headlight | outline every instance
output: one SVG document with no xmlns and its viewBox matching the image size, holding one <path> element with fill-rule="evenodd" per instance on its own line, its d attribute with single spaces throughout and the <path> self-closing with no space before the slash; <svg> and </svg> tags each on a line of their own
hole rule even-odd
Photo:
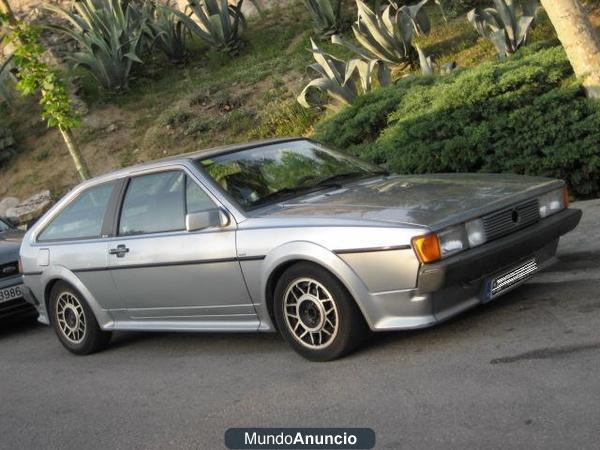
<svg viewBox="0 0 600 450">
<path fill-rule="evenodd" d="M 538 198 L 539 204 L 539 213 L 541 218 L 547 217 L 564 209 L 568 206 L 568 193 L 566 188 L 554 191 L 553 191 Z"/>
<path fill-rule="evenodd" d="M 465 223 L 465 227 L 470 247 L 475 247 L 484 244 L 487 240 L 483 223 L 482 219 L 477 219 L 469 222 Z"/>
<path fill-rule="evenodd" d="M 467 238 L 464 225 L 460 225 L 442 230 L 438 235 L 440 245 L 441 257 L 444 258 L 468 248 Z"/>
</svg>

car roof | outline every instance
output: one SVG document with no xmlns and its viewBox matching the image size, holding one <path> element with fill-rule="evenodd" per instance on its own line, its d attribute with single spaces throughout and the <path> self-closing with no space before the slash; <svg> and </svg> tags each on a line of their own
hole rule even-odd
<svg viewBox="0 0 600 450">
<path fill-rule="evenodd" d="M 212 157 L 240 151 L 252 148 L 288 142 L 301 141 L 308 141 L 308 138 L 300 137 L 289 137 L 285 138 L 277 138 L 258 140 L 243 144 L 237 144 L 221 146 L 178 155 L 167 157 L 130 166 L 101 175 L 82 182 L 78 187 L 95 185 L 104 182 L 130 175 L 131 173 L 154 168 L 158 168 L 171 165 L 178 162 L 183 163 L 197 158 Z"/>
</svg>

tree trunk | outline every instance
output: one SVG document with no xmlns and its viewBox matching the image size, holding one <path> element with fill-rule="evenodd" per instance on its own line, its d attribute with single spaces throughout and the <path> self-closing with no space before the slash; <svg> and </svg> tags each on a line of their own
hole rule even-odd
<svg viewBox="0 0 600 450">
<path fill-rule="evenodd" d="M 10 24 L 13 25 L 16 23 L 16 19 L 12 10 L 8 2 L 8 0 L 0 0 L 0 13 L 4 14 L 9 17 L 8 18 Z"/>
<path fill-rule="evenodd" d="M 80 150 L 73 137 L 71 130 L 59 128 L 60 131 L 68 148 L 70 154 L 72 158 L 79 176 L 82 181 L 86 180 L 90 178 L 90 173 L 86 163 L 82 157 Z"/>
<path fill-rule="evenodd" d="M 566 52 L 575 73 L 581 79 L 589 97 L 600 98 L 600 40 L 579 0 L 540 0 L 548 15 Z"/>
</svg>

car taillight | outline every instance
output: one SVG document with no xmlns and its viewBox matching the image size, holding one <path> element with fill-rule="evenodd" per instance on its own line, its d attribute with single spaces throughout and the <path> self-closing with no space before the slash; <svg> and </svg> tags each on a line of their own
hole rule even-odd
<svg viewBox="0 0 600 450">
<path fill-rule="evenodd" d="M 22 261 L 19 257 L 18 264 L 18 271 L 21 275 L 22 274 L 24 273 Z"/>
</svg>

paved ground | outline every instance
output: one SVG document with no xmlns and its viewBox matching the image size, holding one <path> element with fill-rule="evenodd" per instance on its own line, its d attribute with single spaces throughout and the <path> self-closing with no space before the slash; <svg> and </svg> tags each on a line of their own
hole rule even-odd
<svg viewBox="0 0 600 450">
<path fill-rule="evenodd" d="M 600 428 L 600 200 L 580 204 L 585 210 L 584 221 L 578 231 L 565 238 L 560 249 L 561 263 L 527 285 L 489 305 L 478 308 L 435 329 L 378 335 L 362 350 L 343 360 L 325 364 L 308 363 L 292 353 L 276 335 L 127 334 L 118 336 L 110 350 L 90 357 L 73 357 L 60 346 L 50 329 L 35 324 L 0 330 L 0 448 L 223 448 L 224 429 L 234 426 L 367 426 L 377 430 L 377 448 L 597 448 Z"/>
</svg>

